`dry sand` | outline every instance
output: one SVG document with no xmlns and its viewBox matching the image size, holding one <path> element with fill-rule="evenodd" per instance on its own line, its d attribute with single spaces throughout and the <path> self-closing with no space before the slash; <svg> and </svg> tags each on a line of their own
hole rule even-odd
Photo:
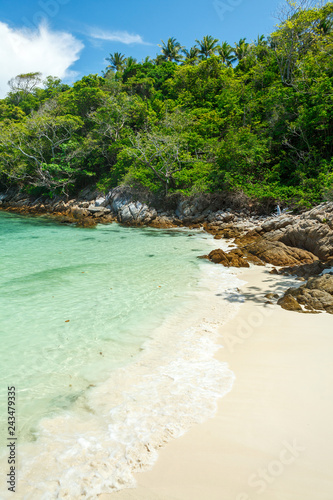
<svg viewBox="0 0 333 500">
<path fill-rule="evenodd" d="M 333 495 L 333 316 L 328 314 L 302 314 L 285 311 L 276 305 L 266 305 L 264 295 L 269 292 L 280 292 L 296 281 L 269 274 L 267 268 L 252 268 L 241 273 L 240 278 L 248 282 L 241 289 L 246 298 L 236 317 L 221 328 L 221 341 L 224 347 L 216 356 L 223 361 L 227 361 L 236 378 L 232 391 L 220 400 L 217 415 L 205 423 L 194 427 L 182 437 L 171 442 L 160 451 L 159 459 L 151 471 L 136 474 L 137 488 L 124 490 L 110 495 L 100 495 L 100 500 L 333 500 Z"/>
</svg>

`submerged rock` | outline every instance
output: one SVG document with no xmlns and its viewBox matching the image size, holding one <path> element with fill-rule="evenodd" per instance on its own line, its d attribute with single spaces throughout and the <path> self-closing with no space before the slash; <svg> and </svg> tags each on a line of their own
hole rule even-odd
<svg viewBox="0 0 333 500">
<path fill-rule="evenodd" d="M 157 216 L 156 218 L 150 221 L 150 227 L 164 229 L 176 227 L 176 226 L 173 220 L 168 217 L 164 216 Z"/>
<path fill-rule="evenodd" d="M 78 226 L 76 227 L 89 228 L 93 228 L 97 226 L 97 220 L 89 217 L 87 217 L 79 220 L 76 225 Z"/>
</svg>

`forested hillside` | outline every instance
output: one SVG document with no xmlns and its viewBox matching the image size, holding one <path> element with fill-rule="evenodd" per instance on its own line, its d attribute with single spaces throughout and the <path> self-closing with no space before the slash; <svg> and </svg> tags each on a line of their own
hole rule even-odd
<svg viewBox="0 0 333 500">
<path fill-rule="evenodd" d="M 17 76 L 10 81 L 11 91 L 0 103 L 0 183 L 2 189 L 16 185 L 35 195 L 74 194 L 86 186 L 96 184 L 98 188 L 106 190 L 121 183 L 144 187 L 154 192 L 192 194 L 200 192 L 238 191 L 257 199 L 272 199 L 295 206 L 309 206 L 333 195 L 333 2 L 321 7 L 307 10 L 290 6 L 290 11 L 270 37 L 259 36 L 252 44 L 243 39 L 233 46 L 209 35 L 190 48 L 186 48 L 173 38 L 161 43 L 161 53 L 153 60 L 148 58 L 141 63 L 120 53 L 111 54 L 103 76 L 89 75 L 70 86 L 51 76 L 43 83 L 38 73 Z"/>
</svg>

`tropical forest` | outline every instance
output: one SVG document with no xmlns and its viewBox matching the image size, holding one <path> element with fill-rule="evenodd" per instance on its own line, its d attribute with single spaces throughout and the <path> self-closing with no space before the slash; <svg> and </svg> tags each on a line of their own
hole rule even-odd
<svg viewBox="0 0 333 500">
<path fill-rule="evenodd" d="M 264 202 L 269 200 L 296 208 L 310 207 L 333 196 L 333 2 L 311 8 L 296 7 L 290 2 L 272 34 L 268 36 L 260 35 L 253 41 L 242 39 L 231 45 L 217 34 L 194 40 L 192 47 L 185 47 L 174 37 L 161 41 L 157 58 L 138 61 L 129 55 L 117 52 L 106 56 L 107 65 L 101 75 L 90 74 L 69 86 L 53 75 L 44 79 L 40 73 L 19 74 L 10 80 L 10 92 L 0 102 L 0 191 L 14 186 L 33 196 L 74 195 L 89 185 L 106 192 L 117 185 L 126 185 L 165 197 L 177 194 L 185 197 L 203 193 L 231 193 Z"/>
</svg>

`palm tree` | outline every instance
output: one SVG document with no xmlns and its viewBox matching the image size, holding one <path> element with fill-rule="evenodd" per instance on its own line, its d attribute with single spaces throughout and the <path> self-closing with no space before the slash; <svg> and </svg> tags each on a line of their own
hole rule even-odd
<svg viewBox="0 0 333 500">
<path fill-rule="evenodd" d="M 257 39 L 254 43 L 256 47 L 263 46 L 267 46 L 267 41 L 265 39 L 265 35 L 261 35 L 260 37 L 258 33 Z"/>
<path fill-rule="evenodd" d="M 134 58 L 130 56 L 125 60 L 125 68 L 126 70 L 133 69 L 133 67 L 137 64 L 137 60 Z"/>
<path fill-rule="evenodd" d="M 254 53 L 258 60 L 262 61 L 263 60 L 268 56 L 269 52 L 268 40 L 265 40 L 265 35 L 258 35 L 256 40 L 254 41 L 254 45 L 253 50 L 254 48 Z"/>
<path fill-rule="evenodd" d="M 142 64 L 154 63 L 153 62 L 153 60 L 149 57 L 151 56 L 146 56 L 145 59 L 142 60 Z"/>
<path fill-rule="evenodd" d="M 162 45 L 159 44 L 159 47 L 161 47 L 162 57 L 164 61 L 173 61 L 177 62 L 182 61 L 183 57 L 180 53 L 180 52 L 183 48 L 180 43 L 176 41 L 177 40 L 173 37 L 168 39 L 167 43 L 165 43 L 162 39 Z"/>
<path fill-rule="evenodd" d="M 237 59 L 235 56 L 235 54 L 234 50 L 227 42 L 223 42 L 221 46 L 219 47 L 218 48 L 218 52 L 221 60 L 224 65 L 230 67 Z"/>
<path fill-rule="evenodd" d="M 243 38 L 237 43 L 235 43 L 235 47 L 234 52 L 238 61 L 240 61 L 244 59 L 249 53 L 250 49 L 250 44 L 245 41 L 247 39 Z"/>
<path fill-rule="evenodd" d="M 155 65 L 159 65 L 163 64 L 166 60 L 164 56 L 161 54 L 157 54 L 155 60 L 154 58 L 153 62 Z"/>
<path fill-rule="evenodd" d="M 115 71 L 121 71 L 124 67 L 126 59 L 125 56 L 120 53 L 116 52 L 114 54 L 110 54 L 110 57 L 106 58 L 106 60 L 110 62 L 110 65 L 105 69 L 111 69 Z"/>
<path fill-rule="evenodd" d="M 333 19 L 326 18 L 321 20 L 320 21 L 317 26 L 317 30 L 323 35 L 327 35 L 328 34 L 332 31 L 333 27 Z"/>
<path fill-rule="evenodd" d="M 189 51 L 186 49 L 182 49 L 183 54 L 184 52 L 185 58 L 185 62 L 191 65 L 195 65 L 198 59 L 199 51 L 198 47 L 194 46 L 192 47 L 191 47 Z"/>
<path fill-rule="evenodd" d="M 208 36 L 204 36 L 203 40 L 199 41 L 200 40 L 196 40 L 196 42 L 199 46 L 199 55 L 202 60 L 206 60 L 216 52 L 218 47 L 217 44 L 219 40 L 214 38 L 210 35 L 206 35 Z"/>
</svg>

